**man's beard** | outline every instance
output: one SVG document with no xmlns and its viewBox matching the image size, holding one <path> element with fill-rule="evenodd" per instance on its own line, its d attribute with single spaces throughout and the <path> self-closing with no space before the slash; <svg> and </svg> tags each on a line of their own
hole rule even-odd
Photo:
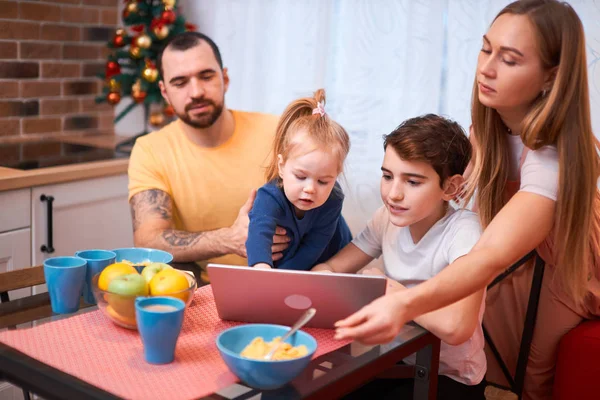
<svg viewBox="0 0 600 400">
<path fill-rule="evenodd" d="M 213 125 L 217 120 L 220 116 L 223 110 L 223 102 L 219 105 L 210 100 L 207 99 L 202 101 L 196 101 L 186 106 L 184 113 L 176 113 L 180 120 L 188 125 L 198 129 L 204 129 L 209 127 Z M 199 104 L 212 106 L 213 110 L 212 112 L 204 114 L 198 116 L 193 119 L 190 117 L 189 112 L 194 106 L 201 105 Z"/>
</svg>

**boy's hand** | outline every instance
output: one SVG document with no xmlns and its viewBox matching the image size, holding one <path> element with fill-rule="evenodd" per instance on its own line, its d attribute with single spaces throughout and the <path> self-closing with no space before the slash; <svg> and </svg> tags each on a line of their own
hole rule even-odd
<svg viewBox="0 0 600 400">
<path fill-rule="evenodd" d="M 403 285 L 396 281 L 390 278 L 387 278 L 386 289 L 386 294 L 388 294 L 397 291 L 407 289 Z M 386 276 L 384 272 L 377 268 L 373 267 L 369 267 L 362 270 L 361 274 L 365 275 L 380 276 Z"/>
<path fill-rule="evenodd" d="M 263 269 L 272 269 L 272 268 L 269 264 L 263 263 L 258 263 L 253 266 L 254 268 Z"/>
<path fill-rule="evenodd" d="M 385 276 L 386 276 L 385 273 L 378 268 L 374 267 L 367 267 L 369 268 L 364 268 L 361 272 L 362 275 Z"/>
<path fill-rule="evenodd" d="M 318 264 L 311 269 L 311 272 L 318 272 L 333 273 L 333 271 L 329 266 L 329 265 L 325 263 L 320 263 L 322 264 Z"/>
</svg>

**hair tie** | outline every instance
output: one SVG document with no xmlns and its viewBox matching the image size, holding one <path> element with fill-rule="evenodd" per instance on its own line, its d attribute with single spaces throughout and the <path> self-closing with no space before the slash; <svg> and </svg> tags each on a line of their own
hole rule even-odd
<svg viewBox="0 0 600 400">
<path fill-rule="evenodd" d="M 321 117 L 325 116 L 324 101 L 323 103 L 322 101 L 317 103 L 317 107 L 313 109 L 312 114 L 320 114 Z"/>
</svg>

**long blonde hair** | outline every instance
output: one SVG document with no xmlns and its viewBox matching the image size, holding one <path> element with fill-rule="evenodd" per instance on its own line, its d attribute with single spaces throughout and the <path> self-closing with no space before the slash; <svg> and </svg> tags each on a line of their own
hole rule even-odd
<svg viewBox="0 0 600 400">
<path fill-rule="evenodd" d="M 556 76 L 548 95 L 542 94 L 535 99 L 522 123 L 520 136 L 525 146 L 533 150 L 549 145 L 557 147 L 559 159 L 559 188 L 554 229 L 553 261 L 557 266 L 557 277 L 565 290 L 577 301 L 582 301 L 585 295 L 587 278 L 591 270 L 594 253 L 600 248 L 599 229 L 597 182 L 599 174 L 599 160 L 591 125 L 584 32 L 580 19 L 569 4 L 553 0 L 525 0 L 511 3 L 502 10 L 496 18 L 504 14 L 526 15 L 536 30 L 540 57 L 544 67 L 548 69 L 556 67 Z M 477 77 L 475 80 L 472 97 L 472 120 L 475 137 L 475 152 L 473 172 L 469 179 L 466 200 L 475 194 L 482 223 L 485 228 L 507 202 L 504 192 L 508 176 L 509 151 L 507 141 L 507 129 L 496 110 L 485 106 L 478 99 Z"/>
<path fill-rule="evenodd" d="M 270 162 L 265 175 L 267 182 L 279 178 L 278 155 L 282 156 L 284 162 L 300 148 L 307 153 L 317 148 L 326 150 L 331 152 L 338 162 L 338 172 L 342 172 L 344 162 L 350 148 L 350 141 L 349 136 L 343 127 L 329 117 L 327 113 L 313 113 L 313 110 L 324 110 L 325 102 L 325 92 L 322 88 L 315 92 L 313 97 L 308 97 L 297 99 L 287 106 L 278 123 Z"/>
</svg>

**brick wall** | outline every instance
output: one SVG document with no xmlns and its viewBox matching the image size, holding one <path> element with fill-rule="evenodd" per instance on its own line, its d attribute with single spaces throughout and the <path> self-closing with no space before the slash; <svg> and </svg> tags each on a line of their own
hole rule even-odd
<svg viewBox="0 0 600 400">
<path fill-rule="evenodd" d="M 120 18 L 119 7 L 120 0 L 44 0 L 38 1 L 0 0 L 0 140 L 14 137 L 31 138 L 69 134 L 114 133 L 113 108 L 107 104 L 95 105 L 94 98 L 101 91 L 102 82 L 94 75 L 104 69 L 107 54 L 106 43 L 113 35 Z"/>
</svg>

